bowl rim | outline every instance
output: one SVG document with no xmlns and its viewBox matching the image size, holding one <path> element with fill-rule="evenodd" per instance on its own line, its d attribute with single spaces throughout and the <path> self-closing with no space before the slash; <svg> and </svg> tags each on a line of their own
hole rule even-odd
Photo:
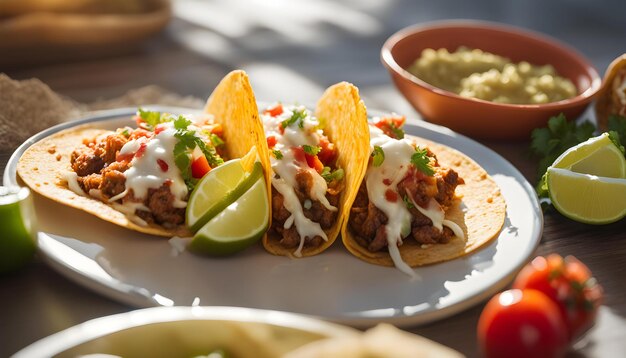
<svg viewBox="0 0 626 358">
<path fill-rule="evenodd" d="M 602 86 L 602 79 L 598 72 L 589 60 L 575 49 L 555 38 L 535 31 L 496 22 L 464 19 L 455 20 L 440 20 L 415 24 L 401 29 L 393 34 L 385 41 L 381 50 L 381 62 L 389 69 L 412 83 L 425 88 L 438 95 L 462 101 L 481 103 L 504 109 L 521 109 L 538 110 L 566 108 L 572 105 L 590 101 L 598 92 Z M 554 102 L 539 104 L 513 104 L 499 103 L 475 98 L 463 97 L 453 92 L 448 91 L 429 84 L 412 74 L 397 63 L 392 54 L 392 50 L 398 42 L 410 35 L 423 31 L 440 29 L 449 27 L 480 29 L 501 32 L 532 39 L 549 45 L 569 54 L 571 58 L 582 64 L 591 80 L 590 86 L 574 97 Z"/>
</svg>

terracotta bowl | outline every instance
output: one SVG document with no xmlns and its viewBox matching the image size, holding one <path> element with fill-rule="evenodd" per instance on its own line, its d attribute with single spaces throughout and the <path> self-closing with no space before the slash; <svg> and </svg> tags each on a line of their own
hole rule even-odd
<svg viewBox="0 0 626 358">
<path fill-rule="evenodd" d="M 588 60 L 573 49 L 555 40 L 539 34 L 493 23 L 473 21 L 444 21 L 408 27 L 391 36 L 385 43 L 381 52 L 382 61 L 389 71 L 395 85 L 416 110 L 428 121 L 439 124 L 472 137 L 488 139 L 528 139 L 533 128 L 545 126 L 549 118 L 562 112 L 570 119 L 575 119 L 584 111 L 600 88 L 601 78 Z M 570 99 L 544 104 L 517 105 L 496 103 L 482 100 L 466 98 L 433 86 L 419 79 L 406 70 L 421 54 L 422 50 L 429 48 L 438 49 L 442 47 L 454 52 L 460 46 L 479 49 L 510 58 L 513 62 L 526 61 L 535 65 L 551 64 L 560 75 L 571 80 L 578 88 L 578 95 Z"/>
</svg>

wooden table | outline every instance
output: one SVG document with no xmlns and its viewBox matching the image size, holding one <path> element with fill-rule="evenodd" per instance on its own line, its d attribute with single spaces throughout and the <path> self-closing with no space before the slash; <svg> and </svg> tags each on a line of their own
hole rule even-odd
<svg viewBox="0 0 626 358">
<path fill-rule="evenodd" d="M 157 84 L 177 93 L 205 98 L 223 75 L 233 68 L 243 68 L 250 74 L 258 99 L 314 103 L 325 87 L 341 80 L 353 82 L 359 87 L 368 107 L 405 113 L 410 117 L 417 115 L 395 90 L 378 59 L 383 40 L 401 27 L 417 22 L 462 16 L 510 23 L 544 32 L 567 42 L 589 57 L 601 72 L 609 62 L 624 51 L 623 38 L 626 26 L 607 6 L 623 6 L 617 1 L 607 1 L 605 5 L 579 4 L 563 9 L 551 3 L 539 14 L 535 14 L 539 1 L 479 3 L 467 13 L 463 8 L 466 2 L 440 4 L 407 1 L 386 2 L 386 6 L 355 3 L 318 3 L 327 11 L 309 12 L 311 21 L 304 24 L 303 17 L 288 18 L 279 26 L 266 21 L 257 21 L 251 8 L 247 13 L 238 12 L 235 4 L 211 4 L 206 6 L 216 7 L 240 23 L 229 27 L 209 19 L 200 27 L 185 1 L 176 5 L 176 17 L 166 31 L 129 52 L 104 58 L 26 67 L 18 65 L 0 69 L 15 79 L 40 78 L 54 90 L 78 101 L 87 102 L 121 95 L 127 90 L 150 84 Z M 93 318 L 128 311 L 133 308 L 102 297 L 66 279 L 37 260 L 17 273 L 0 277 L 0 311 L 2 331 L 0 335 L 0 356 L 6 356 L 43 337 Z M 590 226 L 571 221 L 554 212 L 545 214 L 544 232 L 537 254 L 558 253 L 562 255 L 574 255 L 588 265 L 605 289 L 605 303 L 601 310 L 598 324 L 570 356 L 621 356 L 626 349 L 626 220 L 606 226 Z M 473 356 L 477 355 L 476 324 L 484 303 L 445 320 L 409 330 Z M 510 161 L 534 184 L 536 163 L 528 156 L 528 143 L 482 142 Z M 8 158 L 6 154 L 0 158 L 2 171 Z"/>
</svg>

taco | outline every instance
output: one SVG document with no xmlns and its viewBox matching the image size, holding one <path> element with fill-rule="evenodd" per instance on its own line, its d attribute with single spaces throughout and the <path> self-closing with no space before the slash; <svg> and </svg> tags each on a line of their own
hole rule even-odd
<svg viewBox="0 0 626 358">
<path fill-rule="evenodd" d="M 84 211 L 117 225 L 144 233 L 162 236 L 191 236 L 185 222 L 185 212 L 189 196 L 199 178 L 228 159 L 243 156 L 253 147 L 264 144 L 262 129 L 259 123 L 255 99 L 246 74 L 242 71 L 233 71 L 223 79 L 208 100 L 204 114 L 197 117 L 139 110 L 135 119 L 138 128 L 123 127 L 112 131 L 85 126 L 61 131 L 46 138 L 27 149 L 18 162 L 17 172 L 23 181 L 36 192 L 55 201 Z M 270 160 L 260 158 L 266 165 Z"/>
<path fill-rule="evenodd" d="M 609 117 L 616 116 L 626 117 L 626 53 L 617 58 L 609 65 L 605 74 L 602 87 L 599 91 L 595 107 L 598 126 L 601 131 L 606 131 L 608 127 Z"/>
<path fill-rule="evenodd" d="M 364 103 L 359 99 L 358 88 L 343 81 L 327 89 L 317 104 L 315 115 L 304 106 L 275 104 L 263 110 L 261 114 L 270 153 L 272 173 L 270 182 L 272 219 L 270 228 L 263 239 L 263 245 L 271 254 L 298 257 L 315 255 L 323 251 L 333 243 L 339 234 L 341 223 L 347 211 L 346 203 L 353 200 L 365 169 L 368 152 L 362 158 L 352 152 L 351 148 L 363 137 L 367 136 L 366 113 Z"/>
<path fill-rule="evenodd" d="M 371 155 L 364 179 L 358 186 L 358 192 L 342 228 L 342 238 L 345 246 L 352 254 L 365 261 L 380 265 L 393 266 L 413 276 L 412 267 L 450 260 L 475 250 L 497 236 L 503 225 L 505 217 L 505 203 L 497 185 L 479 165 L 463 154 L 449 147 L 419 138 L 405 135 L 402 129 L 405 117 L 394 115 L 375 119 L 374 124 L 369 127 L 370 135 L 353 148 L 353 152 L 363 152 Z"/>
</svg>

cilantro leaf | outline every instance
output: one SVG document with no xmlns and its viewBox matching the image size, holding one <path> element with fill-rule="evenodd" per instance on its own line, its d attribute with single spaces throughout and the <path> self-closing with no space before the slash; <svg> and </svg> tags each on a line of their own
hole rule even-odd
<svg viewBox="0 0 626 358">
<path fill-rule="evenodd" d="M 302 147 L 305 153 L 311 155 L 316 155 L 321 151 L 321 147 L 317 146 L 303 145 Z"/>
<path fill-rule="evenodd" d="M 160 112 L 151 111 L 147 111 L 139 107 L 137 114 L 142 120 L 144 122 L 147 129 L 152 130 L 159 124 L 167 120 L 167 116 L 162 115 Z"/>
<path fill-rule="evenodd" d="M 283 154 L 280 150 L 274 149 L 276 150 L 272 150 L 272 152 L 275 158 L 279 160 L 283 158 Z"/>
<path fill-rule="evenodd" d="M 379 146 L 374 146 L 374 149 L 371 155 L 373 158 L 373 165 L 376 167 L 381 166 L 385 159 L 385 155 L 383 149 Z"/>
<path fill-rule="evenodd" d="M 410 200 L 408 197 L 408 195 L 404 195 L 403 200 L 405 204 L 408 209 L 415 208 L 415 206 Z"/>
<path fill-rule="evenodd" d="M 626 117 L 617 115 L 611 115 L 608 119 L 608 123 L 609 137 L 624 154 L 624 147 L 620 144 L 626 144 Z"/>
<path fill-rule="evenodd" d="M 428 150 L 417 147 L 415 153 L 411 157 L 411 162 L 415 167 L 415 168 L 419 170 L 423 173 L 429 176 L 433 176 L 435 172 L 430 162 L 430 158 L 428 155 Z"/>
<path fill-rule="evenodd" d="M 304 120 L 307 116 L 307 114 L 306 109 L 302 108 L 300 109 L 294 109 L 292 114 L 291 117 L 281 122 L 281 124 L 282 128 L 286 128 L 291 125 L 295 124 L 299 125 L 297 126 L 302 129 L 304 126 Z"/>
<path fill-rule="evenodd" d="M 196 135 L 196 131 L 187 129 L 191 122 L 180 115 L 174 122 L 175 127 L 177 130 L 174 135 L 178 141 L 174 148 L 174 160 L 176 165 L 181 172 L 187 186 L 190 191 L 194 188 L 199 179 L 193 178 L 191 170 L 191 152 L 197 147 L 201 150 L 210 166 L 213 168 L 223 164 L 223 159 L 218 155 L 214 145 L 207 145 L 201 138 Z"/>
<path fill-rule="evenodd" d="M 192 191 L 195 186 L 194 179 L 191 172 L 191 157 L 187 150 L 188 147 L 186 141 L 179 140 L 174 147 L 173 151 L 175 164 L 181 172 L 183 178 L 189 190 Z"/>
<path fill-rule="evenodd" d="M 330 182 L 334 180 L 340 180 L 344 177 L 344 173 L 343 169 L 339 168 L 331 172 L 331 168 L 326 166 L 325 166 L 320 174 L 325 180 L 326 182 Z"/>
<path fill-rule="evenodd" d="M 530 150 L 536 156 L 540 158 L 539 162 L 538 175 L 541 176 L 554 161 L 565 151 L 571 147 L 580 143 L 590 138 L 593 134 L 595 127 L 592 123 L 586 121 L 578 125 L 573 121 L 568 122 L 563 113 L 549 119 L 547 128 L 539 128 L 532 131 Z"/>
<path fill-rule="evenodd" d="M 188 119 L 181 115 L 179 115 L 174 121 L 174 128 L 177 130 L 186 130 L 191 123 L 192 125 L 192 122 Z"/>
<path fill-rule="evenodd" d="M 403 139 L 405 135 L 405 133 L 403 129 L 397 126 L 396 125 L 394 122 L 389 122 L 389 128 L 394 138 L 399 139 Z"/>
</svg>

